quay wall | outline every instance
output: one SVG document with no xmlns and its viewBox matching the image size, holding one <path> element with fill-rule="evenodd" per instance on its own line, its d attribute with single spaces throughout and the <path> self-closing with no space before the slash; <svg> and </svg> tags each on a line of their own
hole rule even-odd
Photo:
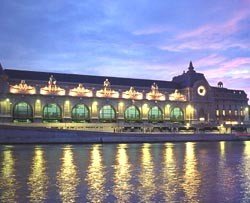
<svg viewBox="0 0 250 203">
<path fill-rule="evenodd" d="M 170 133 L 149 133 L 145 134 L 139 133 L 118 133 L 102 132 L 67 130 L 50 129 L 42 128 L 34 128 L 18 127 L 0 126 L 0 144 L 59 144 L 70 143 L 74 144 L 83 143 L 142 143 L 149 142 L 147 143 L 160 142 L 181 142 L 204 141 L 237 141 L 250 140 L 250 135 L 248 134 L 243 135 L 239 136 L 235 134 L 209 134 L 205 133 L 195 134 L 188 134 L 180 133 L 176 134 Z"/>
</svg>

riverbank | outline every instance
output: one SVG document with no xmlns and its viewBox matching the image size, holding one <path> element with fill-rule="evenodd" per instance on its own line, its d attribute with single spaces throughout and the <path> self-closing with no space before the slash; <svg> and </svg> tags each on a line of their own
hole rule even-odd
<svg viewBox="0 0 250 203">
<path fill-rule="evenodd" d="M 235 134 L 216 134 L 202 133 L 198 134 L 170 133 L 152 133 L 148 134 L 136 133 L 119 133 L 99 132 L 87 131 L 65 130 L 38 128 L 16 127 L 0 126 L 0 144 L 57 144 L 70 143 L 74 144 L 81 143 L 142 143 L 149 142 L 147 143 L 160 142 L 188 142 L 211 141 L 239 141 L 250 140 L 250 135 L 244 135 L 240 136 Z"/>
</svg>

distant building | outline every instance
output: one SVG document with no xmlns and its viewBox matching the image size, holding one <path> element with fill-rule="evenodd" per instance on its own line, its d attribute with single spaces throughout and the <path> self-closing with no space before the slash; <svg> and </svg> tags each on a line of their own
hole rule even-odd
<svg viewBox="0 0 250 203">
<path fill-rule="evenodd" d="M 221 125 L 243 125 L 249 122 L 249 112 L 248 99 L 246 93 L 242 90 L 233 90 L 223 87 L 223 83 L 219 82 L 217 87 L 210 86 L 204 75 L 195 71 L 192 62 L 190 62 L 187 72 L 175 77 L 171 81 L 149 80 L 139 79 L 68 74 L 28 71 L 4 69 L 0 65 L 0 123 L 12 123 L 25 125 L 44 126 L 68 128 L 86 129 L 109 130 L 113 129 L 120 130 L 152 131 L 156 128 L 159 130 L 171 130 L 176 126 L 181 127 L 204 126 L 217 127 Z"/>
</svg>

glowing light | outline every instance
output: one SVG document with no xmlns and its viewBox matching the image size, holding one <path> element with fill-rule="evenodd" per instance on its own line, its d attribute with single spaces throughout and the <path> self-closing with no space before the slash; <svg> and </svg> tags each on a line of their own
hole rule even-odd
<svg viewBox="0 0 250 203">
<path fill-rule="evenodd" d="M 62 96 L 66 94 L 65 93 L 66 91 L 58 86 L 57 86 L 56 82 L 57 84 L 57 82 L 53 76 L 52 74 L 50 78 L 49 77 L 48 85 L 40 89 L 40 94 L 44 95 L 48 95 L 50 94 L 54 95 L 58 95 Z"/>
<path fill-rule="evenodd" d="M 185 196 L 186 196 L 188 202 L 198 202 L 198 196 L 199 192 L 198 191 L 201 181 L 201 177 L 200 173 L 197 168 L 197 160 L 195 154 L 195 144 L 193 143 L 188 142 L 186 145 L 185 162 L 184 167 L 183 188 L 185 192 Z"/>
<path fill-rule="evenodd" d="M 169 96 L 169 100 L 172 101 L 186 101 L 186 96 L 182 94 L 177 90 L 175 90 L 175 92 L 170 94 Z"/>
<path fill-rule="evenodd" d="M 76 198 L 78 197 L 77 188 L 78 185 L 80 180 L 79 179 L 77 172 L 77 169 L 74 163 L 72 149 L 68 146 L 63 149 L 63 153 L 62 162 L 61 168 L 57 175 L 57 180 L 60 194 L 62 202 L 66 203 L 75 202 L 76 202 Z"/>
<path fill-rule="evenodd" d="M 103 201 L 105 197 L 105 190 L 104 186 L 106 179 L 105 180 L 104 167 L 102 161 L 102 156 L 100 150 L 100 145 L 93 145 L 92 149 L 90 153 L 90 163 L 87 172 L 86 182 L 87 182 L 89 190 L 88 189 L 87 198 L 88 202 L 103 202 Z"/>
<path fill-rule="evenodd" d="M 151 100 L 165 101 L 166 99 L 165 95 L 159 92 L 159 89 L 157 84 L 155 83 L 153 83 L 151 87 L 151 91 L 150 92 L 146 94 L 146 99 Z"/>
<path fill-rule="evenodd" d="M 141 100 L 143 99 L 143 94 L 139 92 L 136 91 L 134 87 L 130 87 L 130 88 L 129 90 L 122 93 L 122 98 L 126 99 L 130 99 Z"/>
<path fill-rule="evenodd" d="M 154 193 L 155 193 L 156 187 L 154 183 L 154 173 L 153 168 L 154 170 L 154 164 L 152 160 L 151 151 L 150 153 L 151 144 L 143 144 L 142 148 L 141 161 L 142 159 L 141 172 L 139 176 L 140 186 L 139 191 L 139 195 L 143 203 L 144 202 L 150 202 L 150 200 Z"/>
<path fill-rule="evenodd" d="M 42 148 L 35 148 L 35 153 L 33 159 L 31 168 L 31 172 L 28 181 L 29 179 L 28 184 L 30 192 L 30 202 L 43 202 L 45 201 L 47 196 L 48 182 L 48 177 L 46 173 L 46 162 L 44 158 L 44 153 Z"/>
<path fill-rule="evenodd" d="M 0 202 L 17 202 L 17 198 L 16 194 L 17 184 L 15 174 L 15 161 L 13 156 L 13 152 L 11 147 L 6 147 L 4 151 L 3 152 L 2 167 L 0 179 L 0 187 L 2 191 L 1 190 L 0 197 Z"/>
<path fill-rule="evenodd" d="M 97 91 L 96 94 L 97 97 L 104 97 L 115 98 L 119 98 L 119 92 L 115 91 L 111 89 L 111 85 L 109 81 L 108 80 L 107 78 L 104 82 L 103 87 L 103 89 Z"/>
<path fill-rule="evenodd" d="M 78 84 L 78 87 L 71 89 L 70 88 L 69 95 L 72 96 L 80 96 L 87 97 L 91 97 L 93 96 L 93 92 L 91 90 L 84 88 L 83 84 Z"/>
<path fill-rule="evenodd" d="M 35 87 L 27 85 L 25 81 L 26 80 L 20 80 L 22 81 L 18 84 L 14 85 L 10 85 L 10 93 L 17 94 L 17 93 L 21 94 L 19 93 L 24 94 L 36 94 L 36 90 Z"/>
<path fill-rule="evenodd" d="M 115 169 L 114 188 L 114 193 L 116 197 L 118 202 L 129 202 L 130 194 L 132 193 L 133 189 L 131 183 L 130 185 L 131 173 L 131 166 L 129 162 L 127 152 L 126 153 L 127 145 L 125 144 L 119 144 L 117 147 L 118 151 L 117 152 Z"/>
</svg>

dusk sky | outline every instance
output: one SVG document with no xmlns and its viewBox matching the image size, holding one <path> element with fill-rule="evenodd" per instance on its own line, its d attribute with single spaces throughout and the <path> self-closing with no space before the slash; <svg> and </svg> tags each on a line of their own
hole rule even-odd
<svg viewBox="0 0 250 203">
<path fill-rule="evenodd" d="M 73 73 L 97 75 L 168 80 L 186 70 L 191 59 L 196 71 L 204 73 L 210 84 L 216 86 L 218 81 L 222 81 L 225 87 L 245 90 L 250 96 L 250 0 L 188 0 L 184 1 L 162 0 L 115 0 L 111 1 L 105 0 L 78 0 L 70 1 L 56 0 L 52 1 L 44 0 L 39 1 L 29 0 L 0 0 L 0 62 L 4 68 L 10 68 L 40 71 Z"/>
</svg>

